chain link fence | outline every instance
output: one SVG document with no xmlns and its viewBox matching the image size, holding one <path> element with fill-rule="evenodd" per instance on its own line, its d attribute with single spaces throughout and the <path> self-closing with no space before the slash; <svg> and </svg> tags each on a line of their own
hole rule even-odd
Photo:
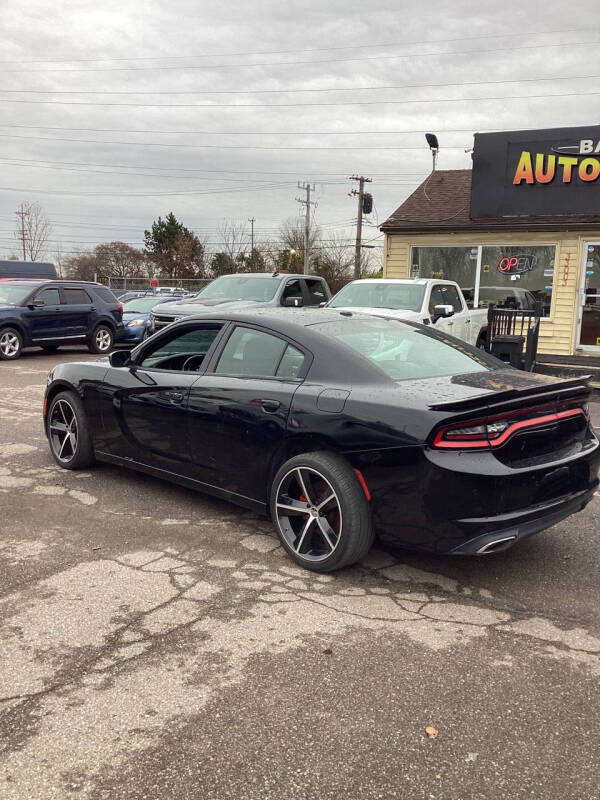
<svg viewBox="0 0 600 800">
<path fill-rule="evenodd" d="M 160 279 L 156 287 L 152 286 L 150 279 L 142 277 L 138 278 L 121 278 L 109 277 L 98 275 L 97 280 L 114 291 L 142 291 L 151 290 L 154 288 L 165 288 L 182 289 L 188 292 L 196 293 L 211 282 L 211 279 Z"/>
</svg>

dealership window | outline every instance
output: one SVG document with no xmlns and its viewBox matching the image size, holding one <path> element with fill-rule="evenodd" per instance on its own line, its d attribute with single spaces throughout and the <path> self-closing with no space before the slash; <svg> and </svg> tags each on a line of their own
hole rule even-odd
<svg viewBox="0 0 600 800">
<path fill-rule="evenodd" d="M 473 307 L 476 278 L 478 247 L 447 247 L 426 246 L 422 247 L 413 247 L 411 253 L 411 278 L 432 278 L 455 281 L 461 288 L 469 307 Z"/>
<path fill-rule="evenodd" d="M 481 270 L 479 292 L 479 306 L 486 306 L 491 303 L 499 307 L 532 309 L 535 302 L 541 302 L 543 318 L 550 316 L 556 257 L 556 247 L 552 245 L 533 246 L 529 245 L 498 246 L 482 246 Z"/>
<path fill-rule="evenodd" d="M 542 304 L 542 316 L 550 317 L 556 254 L 556 245 L 475 245 L 466 247 L 420 246 L 411 248 L 411 278 L 434 278 L 454 281 L 460 286 L 469 307 L 486 307 L 491 304 L 499 307 L 531 309 L 537 301 Z M 477 272 L 478 260 L 481 265 L 479 276 Z"/>
</svg>

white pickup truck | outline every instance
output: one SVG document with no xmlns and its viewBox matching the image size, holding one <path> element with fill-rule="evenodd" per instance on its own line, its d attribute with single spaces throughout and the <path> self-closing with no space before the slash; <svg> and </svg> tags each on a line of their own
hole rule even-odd
<svg viewBox="0 0 600 800">
<path fill-rule="evenodd" d="M 461 290 L 455 282 L 437 279 L 366 279 L 350 282 L 327 303 L 328 307 L 408 320 L 434 326 L 438 330 L 448 333 L 477 347 L 484 347 L 487 327 L 487 309 L 469 309 Z"/>
</svg>

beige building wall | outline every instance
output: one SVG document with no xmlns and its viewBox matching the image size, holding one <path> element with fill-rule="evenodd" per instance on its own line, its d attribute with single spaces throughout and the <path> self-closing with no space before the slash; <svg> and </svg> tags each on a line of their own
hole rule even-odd
<svg viewBox="0 0 600 800">
<path fill-rule="evenodd" d="M 586 232 L 513 233 L 505 232 L 475 234 L 471 233 L 441 234 L 407 234 L 385 233 L 383 276 L 393 278 L 410 278 L 410 251 L 412 246 L 467 246 L 474 247 L 480 245 L 557 245 L 557 251 L 550 317 L 541 319 L 539 352 L 543 354 L 570 355 L 575 353 L 576 338 L 579 309 L 579 289 L 582 277 L 583 244 L 589 241 L 600 241 L 600 227 L 596 233 Z"/>
</svg>

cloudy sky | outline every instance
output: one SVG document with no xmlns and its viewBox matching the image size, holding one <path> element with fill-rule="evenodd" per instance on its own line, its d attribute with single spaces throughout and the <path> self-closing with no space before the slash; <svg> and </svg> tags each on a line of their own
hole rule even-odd
<svg viewBox="0 0 600 800">
<path fill-rule="evenodd" d="M 39 201 L 54 224 L 49 257 L 59 248 L 64 255 L 117 239 L 139 245 L 152 220 L 171 211 L 218 249 L 218 224 L 225 218 L 244 222 L 254 215 L 258 239 L 272 234 L 282 220 L 299 214 L 297 181 L 314 181 L 317 204 L 313 214 L 326 239 L 338 234 L 351 238 L 356 206 L 348 176 L 356 173 L 371 177 L 376 209 L 365 228 L 365 240 L 382 243 L 375 224 L 388 216 L 431 169 L 424 131 L 437 132 L 441 144 L 439 168 L 468 168 L 473 131 L 591 124 L 600 122 L 600 4 L 595 0 L 579 0 L 567 14 L 564 0 L 506 0 L 502 2 L 354 0 L 238 0 L 237 4 L 196 0 L 93 0 L 23 0 L 0 7 L 1 68 L 0 95 L 0 257 L 18 251 L 13 238 L 15 210 L 21 201 Z"/>
</svg>

